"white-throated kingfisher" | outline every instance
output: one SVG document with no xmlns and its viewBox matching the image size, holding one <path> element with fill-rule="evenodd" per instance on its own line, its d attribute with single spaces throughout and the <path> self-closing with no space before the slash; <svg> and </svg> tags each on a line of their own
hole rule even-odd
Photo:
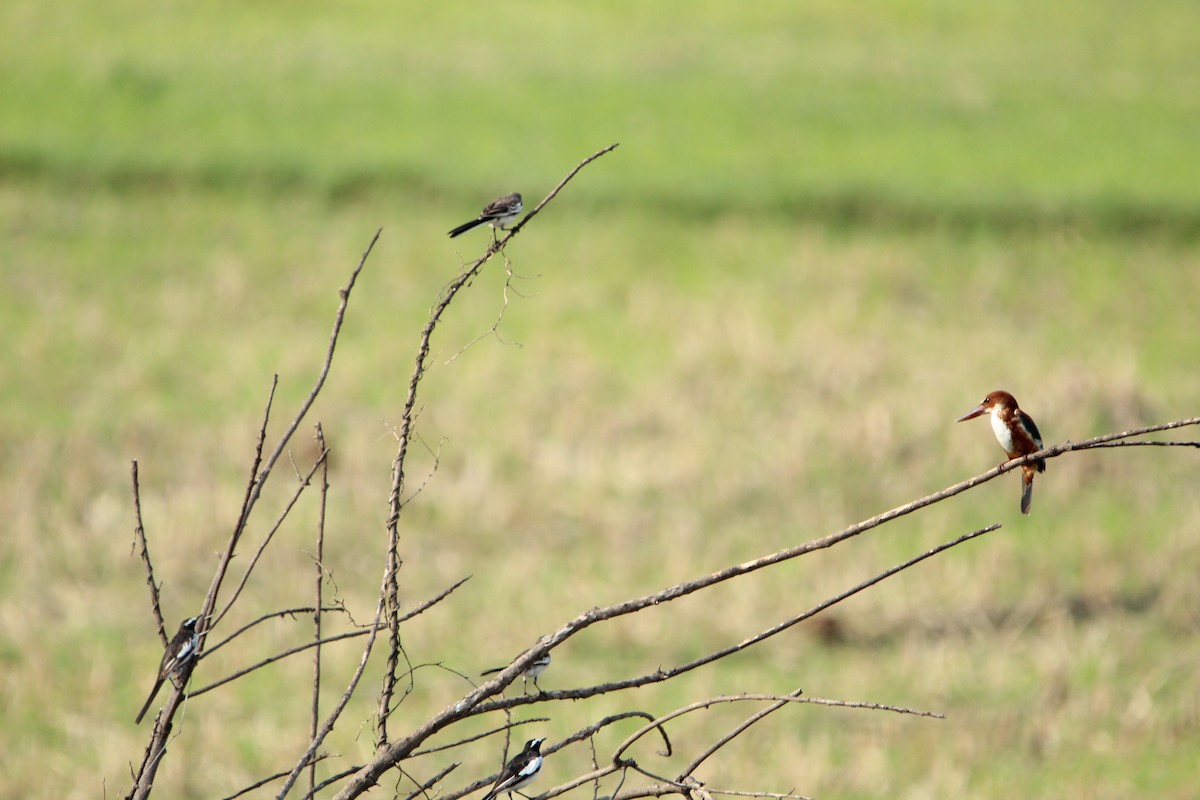
<svg viewBox="0 0 1200 800">
<path fill-rule="evenodd" d="M 1034 420 L 1018 406 L 1016 399 L 1006 391 L 998 390 L 990 393 L 973 409 L 956 421 L 961 422 L 988 413 L 996 437 L 1010 460 L 1034 453 L 1043 449 L 1043 441 Z M 1036 472 L 1045 472 L 1045 459 L 1038 460 L 1021 466 L 1023 489 L 1021 504 L 1022 513 L 1028 515 L 1031 508 L 1033 479 Z"/>
</svg>

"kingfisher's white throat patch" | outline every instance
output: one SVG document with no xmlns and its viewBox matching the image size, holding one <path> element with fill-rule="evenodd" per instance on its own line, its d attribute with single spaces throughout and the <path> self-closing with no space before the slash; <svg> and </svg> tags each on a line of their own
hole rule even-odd
<svg viewBox="0 0 1200 800">
<path fill-rule="evenodd" d="M 991 425 L 998 441 L 1006 453 L 1011 453 L 1016 451 L 1011 432 L 1007 424 L 1001 419 L 1000 410 L 1000 406 L 995 406 L 990 411 L 990 417 Z"/>
</svg>

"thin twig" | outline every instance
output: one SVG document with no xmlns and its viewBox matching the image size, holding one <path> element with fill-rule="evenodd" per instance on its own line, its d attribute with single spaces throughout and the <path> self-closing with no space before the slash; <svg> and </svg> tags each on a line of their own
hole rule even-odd
<svg viewBox="0 0 1200 800">
<path fill-rule="evenodd" d="M 362 767 L 362 765 L 354 765 L 340 771 L 328 777 L 319 783 L 312 792 L 306 793 L 301 800 L 307 800 L 327 787 L 350 776 Z"/>
<path fill-rule="evenodd" d="M 515 235 L 544 207 L 555 198 L 560 191 L 577 173 L 591 162 L 616 149 L 620 143 L 614 143 L 588 156 L 573 168 L 551 191 L 538 205 L 509 230 L 509 234 L 500 241 L 499 246 L 502 250 L 505 243 Z"/>
<path fill-rule="evenodd" d="M 152 612 L 155 618 L 159 636 L 165 648 L 169 644 L 160 604 L 159 588 L 154 578 L 154 574 L 143 523 L 141 508 L 138 462 L 134 459 L 131 463 L 131 477 L 135 519 L 135 541 L 140 550 L 140 556 L 146 568 L 147 576 L 147 583 L 150 590 Z"/>
<path fill-rule="evenodd" d="M 682 782 L 690 776 L 701 764 L 729 742 L 738 737 L 745 731 L 766 717 L 787 705 L 788 701 L 782 700 L 776 702 L 752 715 L 737 726 L 731 731 L 716 741 L 697 756 L 682 769 L 677 780 Z M 799 697 L 804 691 L 800 688 L 796 688 L 788 697 Z"/>
<path fill-rule="evenodd" d="M 265 785 L 288 775 L 288 771 L 283 771 L 261 779 L 253 784 L 247 786 L 233 794 L 222 799 L 224 800 L 233 800 Z M 328 757 L 325 753 L 315 757 L 312 763 L 314 764 Z"/>
<path fill-rule="evenodd" d="M 403 622 L 419 615 L 443 600 L 473 577 L 469 575 L 460 579 L 433 597 L 425 601 L 417 606 L 409 612 L 399 617 L 399 621 Z"/>
<path fill-rule="evenodd" d="M 282 800 L 290 790 L 301 771 L 329 733 L 351 698 L 364 672 L 377 633 L 380 628 L 384 609 L 383 589 L 381 588 L 380 599 L 377 605 L 373 624 L 371 625 L 368 641 L 364 647 L 359 663 L 342 696 L 335 707 L 310 743 L 309 748 L 296 764 L 277 796 L 277 800 Z"/>
<path fill-rule="evenodd" d="M 432 778 L 421 784 L 419 784 L 417 789 L 406 797 L 405 800 L 414 800 L 419 795 L 425 795 L 428 800 L 432 800 L 428 794 L 428 790 L 442 780 L 452 771 L 458 767 L 461 763 L 455 762 L 449 765 Z"/>
<path fill-rule="evenodd" d="M 499 733 L 508 731 L 514 728 L 530 724 L 549 721 L 548 717 L 535 717 L 501 725 L 480 733 L 446 744 L 422 750 L 415 751 L 408 756 L 414 758 L 456 748 L 491 736 Z"/>
<path fill-rule="evenodd" d="M 292 436 L 304 419 L 323 387 L 330 370 L 351 292 L 370 255 L 382 232 L 382 227 L 374 235 L 351 274 L 346 286 L 339 290 L 339 302 L 322 367 L 312 389 L 285 430 L 274 449 L 267 459 L 258 480 L 253 484 L 247 500 L 243 517 L 247 515 L 261 494 L 262 489 L 275 464 L 289 443 Z"/>
<path fill-rule="evenodd" d="M 205 649 L 203 656 L 208 657 L 225 645 L 259 624 L 272 619 L 283 617 L 294 617 L 298 614 L 313 613 L 317 610 L 313 607 L 304 606 L 279 610 L 265 614 L 254 620 L 244 625 L 216 644 Z M 320 609 L 324 612 L 337 612 L 349 615 L 347 609 L 341 605 L 329 606 Z"/>
<path fill-rule="evenodd" d="M 323 564 L 324 540 L 327 503 L 329 487 L 328 476 L 328 450 L 320 422 L 315 425 L 315 437 L 318 448 L 322 453 L 318 516 L 316 530 L 314 595 L 315 593 L 315 610 L 313 614 L 313 685 L 310 708 L 310 740 L 316 737 L 319 724 L 321 673 L 321 653 L 323 590 L 324 577 Z M 316 762 L 309 764 L 308 787 L 310 795 L 315 791 L 316 781 Z"/>
<path fill-rule="evenodd" d="M 198 696 L 275 662 L 312 648 L 348 639 L 371 635 L 378 632 L 379 626 L 351 631 L 327 637 L 318 641 L 308 641 L 270 656 L 203 687 L 189 692 L 188 697 Z"/>
<path fill-rule="evenodd" d="M 258 547 L 246 568 L 238 584 L 223 609 L 209 628 L 215 627 L 233 607 L 248 581 L 263 553 L 292 510 L 307 487 L 312 477 L 325 461 L 328 455 L 327 451 L 322 451 L 309 471 L 298 484 L 292 496 Z"/>
<path fill-rule="evenodd" d="M 796 694 L 783 695 L 750 693 L 718 696 L 686 705 L 660 716 L 628 736 L 614 751 L 611 757 L 611 763 L 617 765 L 621 764 L 623 753 L 645 734 L 671 720 L 699 710 L 706 709 L 718 704 L 752 701 L 768 701 L 786 704 L 814 704 L 888 711 L 903 714 L 944 719 L 943 715 L 932 712 L 871 703 L 817 699 L 803 697 Z"/>
<path fill-rule="evenodd" d="M 1107 442 L 1094 445 L 1091 449 L 1126 447 L 1188 447 L 1200 449 L 1200 442 L 1194 441 L 1121 441 L 1119 442 Z"/>
<path fill-rule="evenodd" d="M 452 356 L 443 362 L 443 366 L 450 365 L 466 352 L 484 339 L 493 335 L 503 344 L 510 344 L 520 348 L 521 344 L 517 342 L 505 342 L 498 332 L 509 305 L 509 289 L 513 288 L 513 292 L 522 298 L 527 297 L 512 287 L 513 274 L 509 259 L 505 255 L 505 263 L 506 279 L 502 291 L 502 305 L 495 319 L 489 328 L 464 345 Z"/>
<path fill-rule="evenodd" d="M 597 732 L 617 722 L 632 718 L 641 718 L 652 722 L 655 718 L 651 714 L 640 711 L 630 711 L 608 716 L 579 730 L 556 744 L 542 748 L 543 755 L 548 756 L 558 752 L 570 745 L 583 740 L 590 740 Z M 550 791 L 557 793 L 562 793 L 585 783 L 598 780 L 612 773 L 616 769 L 613 765 L 607 764 Z M 496 773 L 457 790 L 441 795 L 439 800 L 456 800 L 494 782 Z M 672 746 L 665 728 L 660 727 L 659 731 L 663 739 L 666 750 L 659 753 L 665 757 L 672 754 Z M 507 727 L 514 727 L 529 721 L 523 721 Z M 547 797 L 549 792 L 538 797 Z"/>
</svg>

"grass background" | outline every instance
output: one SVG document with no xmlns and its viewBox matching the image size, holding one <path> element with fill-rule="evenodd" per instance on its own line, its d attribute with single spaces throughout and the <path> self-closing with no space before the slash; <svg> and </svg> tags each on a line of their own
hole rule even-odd
<svg viewBox="0 0 1200 800">
<path fill-rule="evenodd" d="M 469 673 L 501 662 L 585 607 L 618 601 L 844 527 L 990 467 L 1001 457 L 985 423 L 951 423 L 991 388 L 1020 397 L 1051 442 L 1195 415 L 1200 394 L 1200 13 L 1191 3 L 154 3 L 119 1 L 70 8 L 16 0 L 0 7 L 0 795 L 78 798 L 122 793 L 147 732 L 130 724 L 159 657 L 141 570 L 132 554 L 128 461 L 141 463 L 143 511 L 172 623 L 197 607 L 234 519 L 270 375 L 281 376 L 273 431 L 308 392 L 326 343 L 338 288 L 378 226 L 385 231 L 354 296 L 330 383 L 314 411 L 334 445 L 328 563 L 338 591 L 361 620 L 377 587 L 390 459 L 418 332 L 439 289 L 481 248 L 482 233 L 450 241 L 443 234 L 490 198 L 517 189 L 534 202 L 584 155 L 617 140 L 508 250 L 521 294 L 513 292 L 498 332 L 450 359 L 487 330 L 502 308 L 503 276 L 493 268 L 450 310 L 426 384 L 418 432 L 440 457 L 403 524 L 405 602 L 414 604 L 468 573 L 474 578 L 438 611 L 407 629 L 410 655 Z M 535 730 L 553 739 L 631 706 L 655 713 L 723 691 L 786 691 L 931 709 L 945 722 L 815 707 L 783 711 L 707 765 L 701 777 L 716 787 L 792 790 L 820 797 L 1192 797 L 1200 741 L 1200 561 L 1196 458 L 1187 451 L 1108 451 L 1054 460 L 1021 518 L 1015 479 L 997 481 L 831 551 L 574 639 L 544 678 L 547 688 L 576 686 L 671 665 L 746 637 L 939 541 L 997 520 L 1003 529 L 889 581 L 837 608 L 839 642 L 805 626 L 678 683 L 553 710 Z M 160 776 L 160 791 L 179 797 L 224 797 L 259 776 L 289 766 L 301 750 L 308 662 L 295 659 L 192 702 Z M 245 598 L 244 617 L 308 601 L 312 496 Z M 306 624 L 282 622 L 203 663 L 203 684 L 305 635 Z M 401 726 L 453 701 L 466 685 L 447 671 L 422 668 L 396 721 Z M 675 732 L 685 753 L 731 727 L 747 708 L 705 712 Z M 371 752 L 369 726 L 338 731 L 328 748 L 352 764 Z M 464 749 L 459 783 L 494 769 L 499 742 Z M 550 763 L 544 788 L 587 767 L 587 755 L 571 750 Z M 330 695 L 356 662 L 356 647 L 329 653 Z M 265 497 L 257 537 L 290 491 L 285 479 Z M 434 457 L 418 449 L 409 470 L 417 486 Z"/>
</svg>

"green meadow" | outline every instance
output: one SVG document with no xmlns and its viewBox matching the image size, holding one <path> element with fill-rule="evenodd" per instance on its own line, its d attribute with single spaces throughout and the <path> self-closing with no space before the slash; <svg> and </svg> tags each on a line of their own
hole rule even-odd
<svg viewBox="0 0 1200 800">
<path fill-rule="evenodd" d="M 169 626 L 198 609 L 239 509 L 272 376 L 279 378 L 268 438 L 278 437 L 318 375 L 342 287 L 377 228 L 383 232 L 356 285 L 328 383 L 291 447 L 297 469 L 311 462 L 316 421 L 332 446 L 325 569 L 356 623 L 371 619 L 382 571 L 391 459 L 419 333 L 440 291 L 490 240 L 485 228 L 450 241 L 445 234 L 497 195 L 520 190 L 530 209 L 582 158 L 615 141 L 621 146 L 584 169 L 505 250 L 454 303 L 436 334 L 421 397 L 401 531 L 403 604 L 411 608 L 468 574 L 467 584 L 403 630 L 413 680 L 391 726 L 400 732 L 461 697 L 479 670 L 500 665 L 577 614 L 814 539 L 992 468 L 1003 456 L 986 421 L 953 423 L 993 388 L 1011 390 L 1051 444 L 1200 415 L 1200 6 L 1180 0 L 1121 3 L 640 3 L 95 3 L 72 6 L 12 0 L 0 6 L 0 463 L 0 797 L 123 797 L 151 727 L 132 725 L 161 654 L 133 536 L 130 461 L 139 462 L 143 515 Z M 652 672 L 736 643 L 943 541 L 998 521 L 1002 529 L 945 552 L 752 649 L 657 687 L 575 703 L 524 706 L 514 718 L 550 717 L 515 732 L 558 740 L 605 715 L 633 709 L 657 715 L 716 694 L 787 693 L 935 711 L 945 720 L 812 704 L 780 710 L 714 756 L 696 773 L 711 787 L 832 798 L 1192 798 L 1200 778 L 1200 456 L 1194 449 L 1142 447 L 1066 454 L 1037 479 L 1031 516 L 1018 513 L 1019 480 L 1012 474 L 837 546 L 581 634 L 557 650 L 541 687 L 564 689 Z M 157 782 L 158 797 L 221 798 L 295 763 L 307 742 L 311 662 L 306 653 L 188 701 Z M 309 491 L 276 536 L 223 632 L 268 612 L 311 603 L 317 493 Z M 674 758 L 645 742 L 628 755 L 666 776 L 759 707 L 743 703 L 686 716 L 672 727 Z M 270 622 L 199 664 L 194 689 L 304 639 L 311 625 L 301 617 Z M 329 773 L 370 758 L 379 658 L 328 744 Z M 497 736 L 405 764 L 421 780 L 458 760 L 445 792 L 495 771 L 502 743 Z M 296 472 L 284 459 L 250 526 L 233 581 L 296 488 Z M 338 699 L 359 658 L 361 639 L 325 650 L 325 709 Z M 534 794 L 590 769 L 592 753 L 577 745 L 548 760 Z M 597 738 L 600 761 L 636 726 L 629 721 Z M 371 796 L 407 798 L 413 784 L 395 774 Z"/>
</svg>

